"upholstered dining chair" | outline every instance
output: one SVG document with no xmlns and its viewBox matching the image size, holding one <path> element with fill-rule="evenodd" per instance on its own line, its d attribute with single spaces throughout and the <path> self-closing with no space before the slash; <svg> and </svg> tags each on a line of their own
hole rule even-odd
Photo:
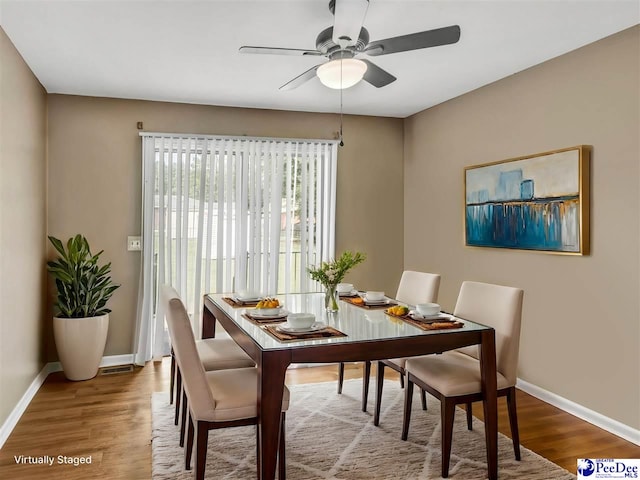
<svg viewBox="0 0 640 480">
<path fill-rule="evenodd" d="M 257 424 L 258 376 L 256 367 L 218 370 L 206 372 L 199 356 L 194 335 L 189 318 L 184 305 L 173 289 L 164 286 L 163 296 L 166 300 L 166 318 L 174 348 L 177 366 L 182 373 L 182 382 L 187 401 L 188 419 L 187 443 L 185 450 L 185 468 L 189 471 L 195 442 L 195 480 L 204 480 L 209 430 Z M 279 446 L 279 458 L 278 479 L 284 480 L 286 476 L 285 457 L 285 415 L 289 402 L 289 391 L 285 386 L 283 397 Z"/>
<path fill-rule="evenodd" d="M 227 337 L 196 340 L 196 349 L 205 371 L 212 371 L 228 369 L 254 367 L 255 363 L 231 338 Z M 180 420 L 180 446 L 184 446 L 187 409 L 182 405 L 185 395 L 182 386 L 182 375 L 180 369 L 176 367 L 175 354 L 172 346 L 171 352 L 170 379 L 170 403 L 173 403 L 174 394 L 175 390 L 175 409 L 174 422 L 177 426 Z M 168 300 L 177 296 L 175 289 L 167 285 L 161 288 L 161 298 L 162 308 L 166 310 Z"/>
<path fill-rule="evenodd" d="M 442 477 L 446 478 L 448 474 L 452 440 L 452 431 L 456 405 L 465 404 L 467 408 L 467 425 L 471 430 L 471 403 L 483 400 L 481 389 L 481 378 L 479 362 L 479 347 L 473 346 L 441 354 L 409 358 L 405 366 L 407 377 L 402 435 L 403 440 L 407 440 L 410 418 L 414 383 L 440 400 L 441 408 Z M 516 288 L 476 282 L 464 281 L 461 287 L 454 312 L 456 316 L 492 327 L 495 331 L 496 343 L 497 396 L 506 396 L 514 451 L 516 460 L 520 460 L 520 451 L 516 407 L 516 379 L 519 351 L 523 290 Z"/>
<path fill-rule="evenodd" d="M 408 270 L 402 274 L 395 298 L 399 302 L 411 305 L 434 302 L 437 300 L 441 275 Z M 378 361 L 377 380 L 377 385 L 376 412 L 379 410 L 379 400 L 382 394 L 382 385 L 384 378 L 383 369 L 385 365 L 389 366 L 400 373 L 400 379 L 401 385 L 404 385 L 404 365 L 405 359 L 394 359 Z M 362 411 L 366 411 L 367 406 L 371 365 L 370 360 L 363 363 L 363 378 Z M 341 393 L 344 377 L 344 363 L 339 363 L 338 393 Z"/>
<path fill-rule="evenodd" d="M 439 274 L 413 271 L 405 271 L 401 278 L 396 296 L 397 301 L 411 305 L 416 305 L 422 303 L 428 303 L 437 302 L 441 277 Z M 374 425 L 378 426 L 380 417 L 381 401 L 384 382 L 384 368 L 389 367 L 396 371 L 400 374 L 400 381 L 401 387 L 404 387 L 405 368 L 406 358 L 397 358 L 393 359 L 381 360 L 377 362 L 376 381 L 376 397 L 374 411 Z M 421 394 L 423 409 L 426 409 L 426 396 L 424 390 L 421 390 Z"/>
</svg>

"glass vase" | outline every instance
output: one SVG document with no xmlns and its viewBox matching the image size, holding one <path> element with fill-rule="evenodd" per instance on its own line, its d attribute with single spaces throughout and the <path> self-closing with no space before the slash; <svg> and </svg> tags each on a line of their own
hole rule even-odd
<svg viewBox="0 0 640 480">
<path fill-rule="evenodd" d="M 326 311 L 330 313 L 339 311 L 339 307 L 337 289 L 336 285 L 331 285 L 326 287 L 325 296 L 325 305 Z"/>
</svg>

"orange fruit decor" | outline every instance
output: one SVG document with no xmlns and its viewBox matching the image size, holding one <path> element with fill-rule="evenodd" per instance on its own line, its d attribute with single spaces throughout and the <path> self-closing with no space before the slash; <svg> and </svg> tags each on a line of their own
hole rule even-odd
<svg viewBox="0 0 640 480">
<path fill-rule="evenodd" d="M 261 308 L 277 308 L 281 305 L 280 304 L 278 299 L 267 297 L 257 303 L 256 308 L 260 309 Z"/>
<path fill-rule="evenodd" d="M 391 307 L 385 311 L 387 312 L 386 313 L 397 316 L 403 316 L 407 315 L 409 311 L 408 307 L 400 305 L 395 306 Z"/>
</svg>

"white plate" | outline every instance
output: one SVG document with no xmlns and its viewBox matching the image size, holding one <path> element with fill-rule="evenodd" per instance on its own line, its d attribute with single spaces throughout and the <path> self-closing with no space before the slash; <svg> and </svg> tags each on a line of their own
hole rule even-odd
<svg viewBox="0 0 640 480">
<path fill-rule="evenodd" d="M 277 330 L 282 332 L 295 334 L 296 333 L 309 333 L 323 330 L 328 327 L 325 323 L 321 322 L 316 322 L 307 328 L 293 328 L 288 322 L 278 325 L 276 328 Z"/>
<path fill-rule="evenodd" d="M 248 303 L 257 302 L 263 299 L 261 298 L 263 297 L 243 297 L 239 295 L 235 295 L 237 296 L 232 296 L 232 299 L 238 303 Z"/>
<path fill-rule="evenodd" d="M 245 310 L 246 314 L 252 317 L 262 319 L 270 319 L 281 318 L 287 315 L 289 312 L 283 308 L 281 308 L 280 312 L 276 314 L 271 314 L 267 315 L 260 312 L 260 309 Z"/>
<path fill-rule="evenodd" d="M 386 305 L 390 303 L 392 302 L 388 299 L 378 300 L 374 301 L 370 301 L 365 299 L 364 301 L 365 305 L 372 306 Z"/>
<path fill-rule="evenodd" d="M 338 292 L 338 295 L 341 296 L 356 296 L 358 292 L 358 291 L 354 289 L 355 290 L 353 290 L 349 292 Z"/>
<path fill-rule="evenodd" d="M 428 315 L 426 316 L 422 315 L 416 311 L 411 310 L 409 314 L 413 319 L 420 320 L 429 320 L 444 319 L 451 320 L 452 316 L 447 314 L 441 313 L 434 315 Z"/>
</svg>

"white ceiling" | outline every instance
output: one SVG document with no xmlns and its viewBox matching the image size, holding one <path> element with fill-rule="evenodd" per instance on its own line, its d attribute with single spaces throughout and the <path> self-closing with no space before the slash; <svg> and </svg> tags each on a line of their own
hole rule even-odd
<svg viewBox="0 0 640 480">
<path fill-rule="evenodd" d="M 339 92 L 325 87 L 315 78 L 293 91 L 279 91 L 277 87 L 322 61 L 325 57 L 308 57 L 238 54 L 238 47 L 245 45 L 314 49 L 316 34 L 333 23 L 327 0 L 259 1 L 45 0 L 0 0 L 0 24 L 49 94 L 54 93 L 319 112 L 339 112 Z M 461 26 L 461 39 L 457 44 L 369 58 L 399 79 L 380 90 L 363 81 L 343 93 L 344 113 L 400 117 L 407 116 L 617 32 L 640 23 L 640 3 L 636 0 L 441 0 L 435 1 L 371 0 L 364 24 L 374 40 L 457 24 Z"/>
</svg>

